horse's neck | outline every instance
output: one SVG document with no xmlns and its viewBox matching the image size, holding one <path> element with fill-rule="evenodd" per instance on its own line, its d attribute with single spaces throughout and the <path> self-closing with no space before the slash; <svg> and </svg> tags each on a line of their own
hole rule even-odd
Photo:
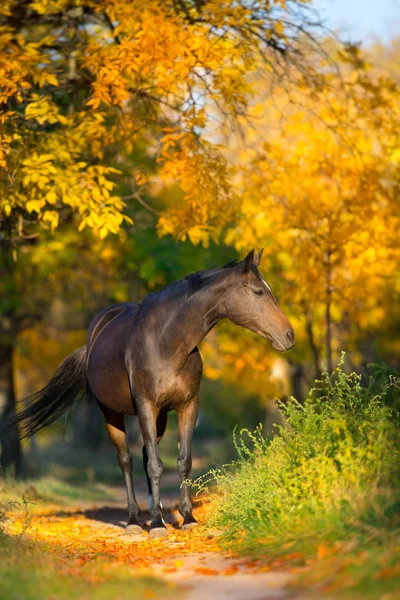
<svg viewBox="0 0 400 600">
<path fill-rule="evenodd" d="M 224 308 L 221 302 L 221 297 L 223 293 L 223 282 L 216 279 L 187 297 L 184 293 L 181 298 L 177 297 L 175 305 L 161 335 L 159 342 L 163 355 L 171 357 L 178 367 L 183 365 L 191 352 L 209 332 L 218 321 L 226 316 Z"/>
</svg>

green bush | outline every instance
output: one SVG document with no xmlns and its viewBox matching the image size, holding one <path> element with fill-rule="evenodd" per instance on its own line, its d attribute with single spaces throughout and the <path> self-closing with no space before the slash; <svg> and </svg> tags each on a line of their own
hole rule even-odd
<svg viewBox="0 0 400 600">
<path fill-rule="evenodd" d="M 342 362 L 331 377 L 325 376 L 316 385 L 303 405 L 292 398 L 282 408 L 287 425 L 271 440 L 264 439 L 259 428 L 253 433 L 243 429 L 235 439 L 239 457 L 235 463 L 212 471 L 205 477 L 194 483 L 202 490 L 210 483 L 217 484 L 217 492 L 213 493 L 213 508 L 209 517 L 209 525 L 223 530 L 222 541 L 234 547 L 236 551 L 257 556 L 282 554 L 284 548 L 306 552 L 313 549 L 322 541 L 327 542 L 371 535 L 371 531 L 390 531 L 399 526 L 400 500 L 398 415 L 385 402 L 386 396 L 399 386 L 399 380 L 392 377 L 375 393 L 376 383 L 371 379 L 363 386 L 361 376 L 355 373 L 347 374 L 342 371 Z"/>
</svg>

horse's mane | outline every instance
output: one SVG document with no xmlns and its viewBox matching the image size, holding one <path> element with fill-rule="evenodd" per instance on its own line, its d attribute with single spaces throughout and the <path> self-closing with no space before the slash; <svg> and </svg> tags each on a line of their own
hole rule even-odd
<svg viewBox="0 0 400 600">
<path fill-rule="evenodd" d="M 196 272 L 192 274 L 187 275 L 184 280 L 189 282 L 190 288 L 192 294 L 205 285 L 205 284 L 209 279 L 209 277 L 224 269 L 237 266 L 240 262 L 236 259 L 230 261 L 221 267 L 209 270 L 201 270 Z"/>
</svg>

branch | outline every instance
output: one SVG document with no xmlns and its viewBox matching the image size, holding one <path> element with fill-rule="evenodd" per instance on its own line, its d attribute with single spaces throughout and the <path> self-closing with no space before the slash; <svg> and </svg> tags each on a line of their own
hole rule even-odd
<svg viewBox="0 0 400 600">
<path fill-rule="evenodd" d="M 121 199 L 123 200 L 127 200 L 134 199 L 138 201 L 141 206 L 153 214 L 158 217 L 160 216 L 160 212 L 155 209 L 144 200 L 137 191 L 135 191 L 136 186 L 134 176 L 134 172 L 131 177 L 131 180 L 132 194 L 126 196 L 122 196 Z"/>
<path fill-rule="evenodd" d="M 147 203 L 141 197 L 138 193 L 133 193 L 131 194 L 126 196 L 122 196 L 121 199 L 124 200 L 136 199 L 142 206 L 156 216 L 160 216 L 161 213 L 152 207 Z"/>
<path fill-rule="evenodd" d="M 113 24 L 110 18 L 106 12 L 104 12 L 104 16 L 107 23 L 110 29 L 115 42 L 119 45 L 122 44 L 118 35 L 115 35 L 115 29 Z"/>
<path fill-rule="evenodd" d="M 206 20 L 200 17 L 196 18 L 191 14 L 189 9 L 184 0 L 174 0 L 173 2 L 175 10 L 178 14 L 182 12 L 184 16 L 188 23 L 192 25 L 198 23 L 206 23 Z M 202 3 L 196 3 L 196 8 L 199 15 L 201 11 L 200 4 Z"/>
</svg>

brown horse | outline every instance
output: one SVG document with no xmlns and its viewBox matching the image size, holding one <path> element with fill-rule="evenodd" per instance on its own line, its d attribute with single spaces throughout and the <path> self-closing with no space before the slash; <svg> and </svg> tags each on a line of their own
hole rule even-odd
<svg viewBox="0 0 400 600">
<path fill-rule="evenodd" d="M 21 436 L 30 435 L 53 421 L 67 409 L 82 390 L 96 399 L 105 417 L 107 431 L 117 450 L 119 463 L 125 478 L 129 516 L 126 533 L 139 533 L 142 529 L 139 520 L 139 509 L 133 489 L 131 454 L 126 440 L 124 415 L 138 415 L 144 443 L 143 456 L 150 494 L 152 498 L 150 536 L 159 536 L 168 533 L 163 520 L 160 499 L 160 481 L 163 469 L 158 446 L 166 428 L 168 411 L 176 410 L 178 417 L 179 451 L 177 466 L 182 483 L 190 476 L 191 467 L 191 445 L 199 407 L 199 388 L 202 375 L 202 361 L 197 346 L 221 318 L 226 318 L 271 341 L 273 346 L 280 351 L 290 350 L 294 342 L 293 328 L 274 297 L 271 290 L 258 271 L 262 250 L 255 258 L 252 250 L 242 262 L 233 261 L 221 268 L 196 273 L 170 285 L 160 292 L 149 294 L 141 304 L 124 303 L 105 309 L 95 317 L 89 328 L 87 346 L 78 349 L 64 360 L 47 386 L 29 398 L 31 402 L 14 420 L 21 424 Z M 188 487 L 183 483 L 179 508 L 185 529 L 195 525 Z"/>
</svg>

